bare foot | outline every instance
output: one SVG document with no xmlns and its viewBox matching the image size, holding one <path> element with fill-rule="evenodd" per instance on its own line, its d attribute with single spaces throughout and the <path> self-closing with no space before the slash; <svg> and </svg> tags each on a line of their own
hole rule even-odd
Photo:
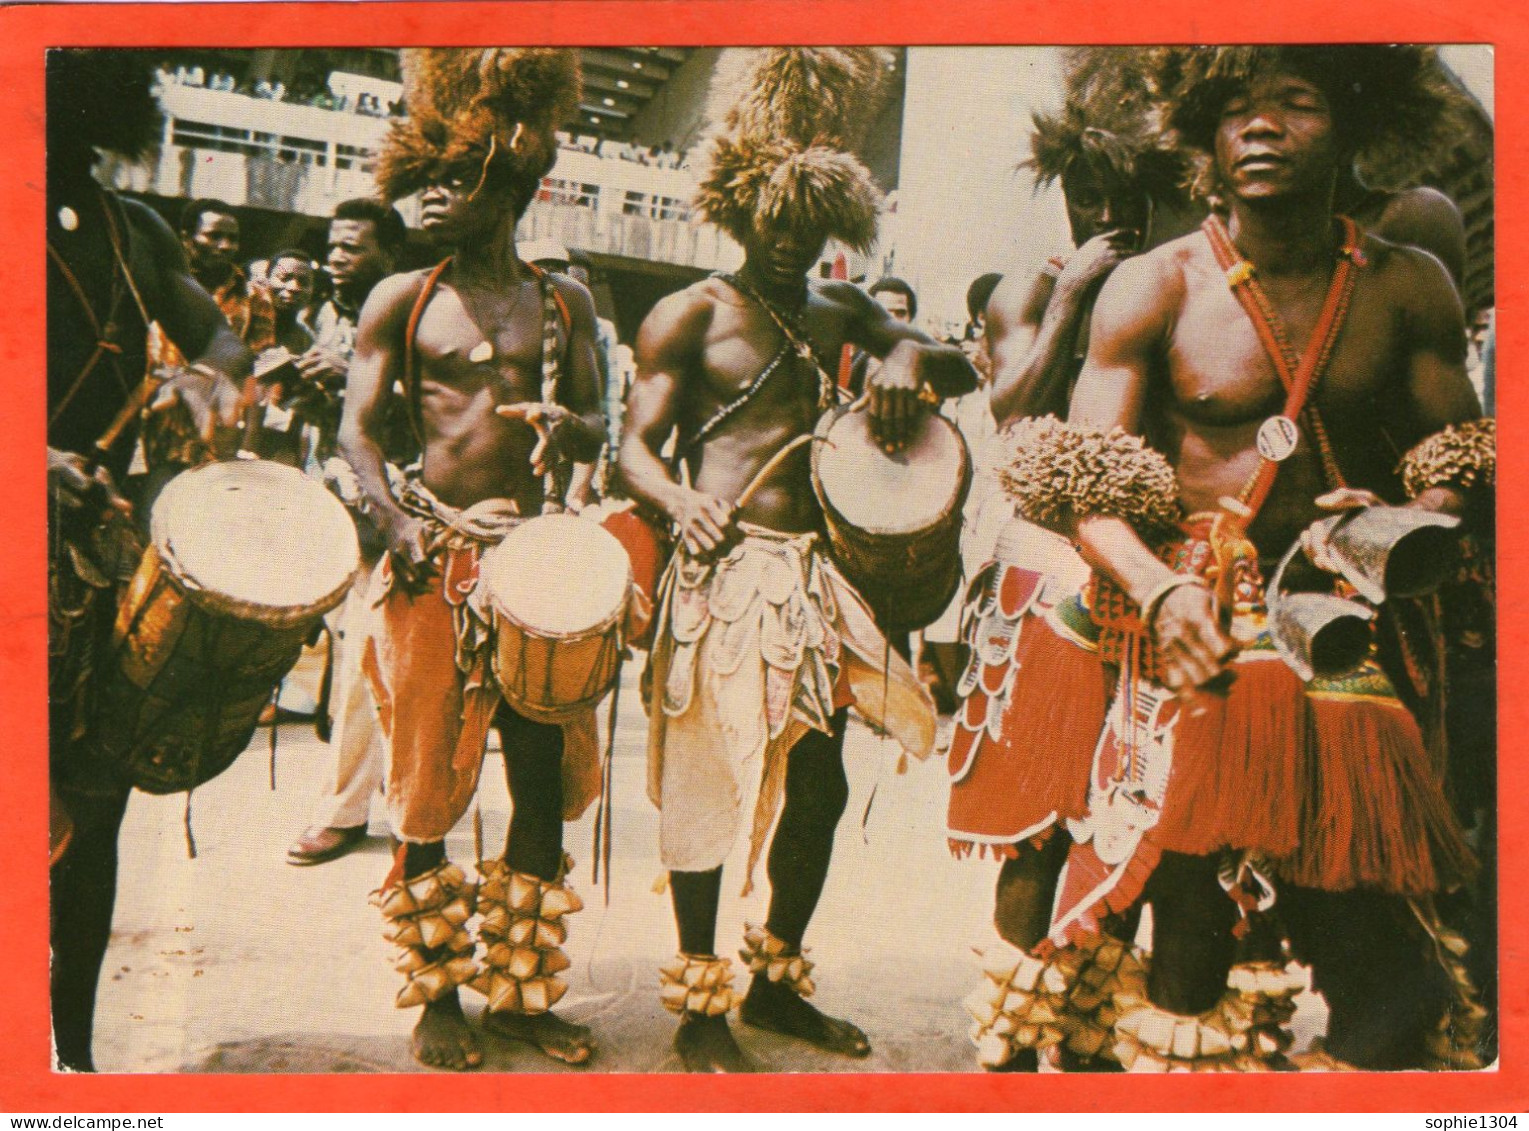
<svg viewBox="0 0 1529 1131">
<path fill-rule="evenodd" d="M 755 975 L 739 1015 L 746 1024 L 803 1040 L 827 1051 L 856 1058 L 868 1057 L 871 1050 L 868 1038 L 854 1024 L 825 1015 L 792 990 L 761 975 Z"/>
<path fill-rule="evenodd" d="M 591 1032 L 587 1027 L 568 1022 L 552 1013 L 528 1014 L 507 1011 L 495 1012 L 485 1011 L 482 1017 L 484 1028 L 489 1032 L 501 1037 L 534 1045 L 551 1058 L 572 1065 L 584 1064 L 592 1058 L 594 1048 Z"/>
<path fill-rule="evenodd" d="M 461 1071 L 480 1066 L 483 1058 L 477 1041 L 462 1012 L 459 1000 L 454 993 L 426 1006 L 413 1032 L 411 1046 L 414 1057 L 425 1066 Z"/>
<path fill-rule="evenodd" d="M 758 1071 L 758 1067 L 741 1050 L 735 1040 L 724 1016 L 702 1016 L 686 1012 L 683 1016 L 674 1040 L 674 1047 L 681 1057 L 687 1071 L 695 1073 L 749 1073 Z"/>
</svg>

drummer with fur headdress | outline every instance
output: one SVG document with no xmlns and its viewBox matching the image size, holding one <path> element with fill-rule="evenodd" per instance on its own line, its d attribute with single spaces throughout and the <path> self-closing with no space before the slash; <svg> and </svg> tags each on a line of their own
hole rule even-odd
<svg viewBox="0 0 1529 1131">
<path fill-rule="evenodd" d="M 934 401 L 974 388 L 975 374 L 957 348 L 938 345 L 887 313 L 853 284 L 808 281 L 830 236 L 862 250 L 875 241 L 879 194 L 868 172 L 850 152 L 875 110 L 888 63 L 884 51 L 770 48 L 725 57 L 714 96 L 726 105 L 696 200 L 703 214 L 743 245 L 746 260 L 737 274 L 718 274 L 658 303 L 638 334 L 638 377 L 630 396 L 619 466 L 634 496 L 673 519 L 682 539 L 665 579 L 651 674 L 650 794 L 661 809 L 661 856 L 668 870 L 682 952 L 662 973 L 662 1001 L 681 1019 L 675 1045 L 691 1071 L 747 1071 L 751 1066 L 728 1029 L 727 1014 L 736 1002 L 730 958 L 719 956 L 715 936 L 723 863 L 744 828 L 751 826 L 751 871 L 778 809 L 781 815 L 767 858 L 772 895 L 765 924 L 747 929 L 741 954 L 753 978 L 740 1010 L 743 1021 L 849 1056 L 867 1056 L 870 1044 L 858 1027 L 820 1012 L 806 1000 L 814 988 L 802 943 L 826 878 L 835 830 L 848 798 L 842 751 L 849 705 L 918 756 L 930 753 L 934 727 L 932 704 L 907 664 L 888 649 L 866 606 L 826 556 L 806 448 L 798 444 L 836 402 L 835 363 L 847 341 L 886 361 L 867 391 L 873 434 L 890 451 L 904 445 L 932 390 Z M 659 453 L 674 430 L 688 480 Z M 743 803 L 757 786 L 758 803 L 751 815 Z"/>
<path fill-rule="evenodd" d="M 392 276 L 375 287 L 362 312 L 339 440 L 390 547 L 372 580 L 378 620 L 362 661 L 377 698 L 387 754 L 386 795 L 395 834 L 403 844 L 378 898 L 405 982 L 397 1004 L 424 1006 L 413 1036 L 413 1054 L 426 1065 L 464 1070 L 481 1063 L 482 1052 L 462 1013 L 457 989 L 466 984 L 486 994 L 485 1028 L 573 1064 L 589 1060 L 589 1032 L 549 1012 L 565 989 L 564 916 L 580 904 L 564 881 L 563 820 L 578 815 L 599 790 L 592 715 L 563 725 L 527 719 L 503 703 L 488 664 L 489 620 L 477 571 L 481 553 L 549 500 L 544 473 L 569 459 L 595 459 L 603 436 L 595 369 L 593 304 L 588 292 L 571 278 L 543 274 L 516 258 L 515 226 L 556 157 L 554 129 L 576 110 L 580 84 L 576 54 L 570 50 L 508 49 L 422 49 L 405 51 L 408 119 L 394 125 L 379 162 L 378 185 L 390 200 L 418 191 L 424 230 L 455 253 L 432 270 Z M 490 724 L 499 728 L 514 811 L 504 856 L 479 863 L 480 884 L 446 859 L 444 839 L 465 813 L 476 790 Z M 386 466 L 382 453 L 394 383 L 402 382 L 423 452 L 420 467 L 404 477 Z M 465 926 L 475 909 L 480 915 L 481 954 Z"/>
</svg>

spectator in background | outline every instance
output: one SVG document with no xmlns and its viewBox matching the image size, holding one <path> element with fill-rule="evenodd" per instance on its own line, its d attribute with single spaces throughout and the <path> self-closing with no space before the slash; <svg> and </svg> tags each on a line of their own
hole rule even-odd
<svg viewBox="0 0 1529 1131">
<path fill-rule="evenodd" d="M 301 398 L 298 373 L 288 364 L 312 346 L 312 334 L 298 318 L 312 294 L 313 264 L 307 252 L 286 248 L 270 257 L 266 289 L 274 313 L 273 344 L 256 358 L 256 377 L 269 376 L 261 382 L 258 399 L 248 410 L 243 447 L 255 455 L 300 468 L 306 460 L 303 446 L 306 403 Z"/>
<path fill-rule="evenodd" d="M 1000 530 L 1012 514 L 1012 506 L 999 488 L 995 464 L 998 453 L 997 428 L 990 409 L 991 364 L 986 351 L 984 333 L 986 306 L 1003 276 L 989 272 L 972 281 L 965 298 L 970 321 L 960 345 L 977 370 L 980 384 L 974 391 L 943 401 L 940 412 L 958 427 L 972 458 L 973 482 L 962 511 L 961 550 L 964 580 L 972 579 L 992 555 Z M 950 740 L 949 718 L 957 708 L 956 685 L 968 658 L 959 636 L 961 610 L 966 589 L 963 583 L 942 617 L 924 629 L 920 669 L 942 718 L 940 742 L 942 749 Z"/>
<path fill-rule="evenodd" d="M 307 307 L 313 293 L 314 265 L 308 253 L 297 249 L 285 249 L 271 257 L 266 285 L 275 315 L 274 333 L 276 346 L 297 355 L 305 353 L 313 344 L 313 335 L 298 317 Z"/>
</svg>

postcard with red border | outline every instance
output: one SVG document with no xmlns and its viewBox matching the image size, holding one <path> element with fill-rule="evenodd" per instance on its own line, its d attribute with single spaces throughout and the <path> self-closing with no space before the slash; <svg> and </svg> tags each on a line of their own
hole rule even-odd
<svg viewBox="0 0 1529 1131">
<path fill-rule="evenodd" d="M 1 296 L 0 482 L 9 493 L 0 568 L 2 1111 L 1529 1111 L 1529 970 L 1522 960 L 1529 770 L 1507 751 L 1529 727 L 1529 696 L 1495 694 L 1528 674 L 1529 620 L 1515 603 L 1529 542 L 1509 517 L 1528 473 L 1513 454 L 1529 396 L 1507 381 L 1501 522 L 1494 522 L 1496 360 L 1529 348 L 1514 296 L 1526 293 L 1529 12 L 1520 4 L 1016 0 L 402 0 L 385 3 L 74 3 L 0 8 Z M 1325 45 L 1326 54 L 1193 51 L 1183 45 Z M 1172 917 L 1151 982 L 1142 949 Z M 1318 528 L 1311 498 L 1354 512 Z"/>
</svg>

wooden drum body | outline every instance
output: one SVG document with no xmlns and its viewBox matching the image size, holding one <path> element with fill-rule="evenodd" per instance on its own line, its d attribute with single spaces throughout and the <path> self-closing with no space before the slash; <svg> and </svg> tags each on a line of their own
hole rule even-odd
<svg viewBox="0 0 1529 1131">
<path fill-rule="evenodd" d="M 963 506 L 972 483 L 972 461 L 960 432 L 951 422 L 936 413 L 927 414 L 909 444 L 896 454 L 886 454 L 873 438 L 866 411 L 834 409 L 820 420 L 812 450 L 813 484 L 824 515 L 832 555 L 842 572 L 868 603 L 884 630 L 913 631 L 934 622 L 949 604 L 961 582 L 960 538 Z"/>
<path fill-rule="evenodd" d="M 111 654 L 98 690 L 93 739 L 139 789 L 161 794 L 193 788 L 225 770 L 249 744 L 264 705 L 295 662 L 316 621 L 343 600 L 359 563 L 355 526 L 342 505 L 320 485 L 294 469 L 260 460 L 211 464 L 181 474 L 168 485 L 155 504 L 151 525 L 152 541 L 118 607 Z"/>
<path fill-rule="evenodd" d="M 602 699 L 616 681 L 624 648 L 623 632 L 632 582 L 632 565 L 621 542 L 595 522 L 572 515 L 556 514 L 536 517 L 515 528 L 500 544 L 485 553 L 480 564 L 480 584 L 485 587 L 495 626 L 494 669 L 502 693 L 513 708 L 526 717 L 543 722 L 559 722 Z"/>
</svg>

